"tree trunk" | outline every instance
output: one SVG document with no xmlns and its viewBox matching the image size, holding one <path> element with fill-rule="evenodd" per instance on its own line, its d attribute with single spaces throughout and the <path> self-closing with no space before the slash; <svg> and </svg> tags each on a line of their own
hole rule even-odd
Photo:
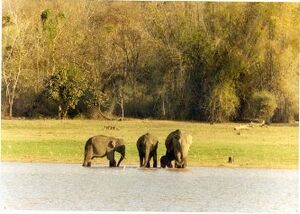
<svg viewBox="0 0 300 214">
<path fill-rule="evenodd" d="M 61 119 L 62 119 L 62 107 L 60 104 L 58 107 L 58 118 Z"/>
<path fill-rule="evenodd" d="M 166 115 L 165 104 L 165 100 L 163 96 L 162 98 L 162 115 L 164 119 Z"/>
<path fill-rule="evenodd" d="M 58 115 L 59 119 L 63 120 L 64 119 L 66 118 L 69 107 L 68 106 L 60 105 L 59 106 Z"/>
<path fill-rule="evenodd" d="M 120 96 L 120 100 L 121 114 L 121 119 L 123 122 L 124 118 L 124 99 L 122 95 Z"/>
<path fill-rule="evenodd" d="M 65 108 L 62 115 L 64 116 L 60 119 L 65 119 L 67 115 L 68 109 L 69 108 Z"/>
<path fill-rule="evenodd" d="M 9 101 L 9 117 L 12 118 L 13 114 L 13 105 L 14 101 L 12 97 Z"/>
<path fill-rule="evenodd" d="M 98 109 L 101 116 L 107 120 L 112 120 L 112 119 L 105 115 L 103 113 L 101 109 L 101 105 L 99 101 L 98 105 Z"/>
</svg>

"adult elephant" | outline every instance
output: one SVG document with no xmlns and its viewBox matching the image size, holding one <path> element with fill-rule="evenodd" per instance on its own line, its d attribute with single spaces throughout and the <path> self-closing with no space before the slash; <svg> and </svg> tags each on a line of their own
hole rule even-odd
<svg viewBox="0 0 300 214">
<path fill-rule="evenodd" d="M 149 133 L 147 133 L 143 135 L 137 140 L 137 148 L 139 153 L 140 163 L 140 167 L 144 166 L 146 167 L 150 167 L 150 161 L 152 157 L 153 159 L 153 167 L 156 168 L 157 166 L 157 150 L 159 141 L 158 140 L 155 136 Z"/>
<path fill-rule="evenodd" d="M 94 158 L 99 157 L 101 158 L 106 156 L 109 161 L 109 166 L 112 167 L 118 167 L 123 159 L 125 158 L 125 145 L 123 139 L 101 135 L 97 135 L 99 136 L 95 136 L 88 139 L 85 145 L 84 154 L 84 159 L 83 166 L 86 167 L 90 167 L 91 165 L 91 160 Z M 120 153 L 121 156 L 117 165 L 114 156 L 115 151 L 116 152 Z"/>
<path fill-rule="evenodd" d="M 171 163 L 174 159 L 175 161 L 175 167 L 178 168 L 184 168 L 187 166 L 187 162 L 188 152 L 190 147 L 192 143 L 192 136 L 186 133 L 184 133 L 180 130 L 179 129 L 172 132 L 168 135 L 166 139 L 165 144 L 167 151 L 166 150 L 166 155 L 161 158 L 161 167 L 166 167 L 164 166 L 173 167 L 172 163 Z"/>
</svg>

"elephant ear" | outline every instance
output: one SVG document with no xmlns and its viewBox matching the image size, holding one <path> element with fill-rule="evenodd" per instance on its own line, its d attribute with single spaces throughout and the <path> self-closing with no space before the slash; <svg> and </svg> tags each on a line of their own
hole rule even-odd
<svg viewBox="0 0 300 214">
<path fill-rule="evenodd" d="M 108 147 L 112 149 L 115 148 L 116 142 L 115 141 L 111 141 L 108 143 Z"/>
</svg>

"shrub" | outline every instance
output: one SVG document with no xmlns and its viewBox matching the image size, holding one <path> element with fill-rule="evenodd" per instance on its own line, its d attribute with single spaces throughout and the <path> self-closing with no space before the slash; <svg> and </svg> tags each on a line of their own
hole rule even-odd
<svg viewBox="0 0 300 214">
<path fill-rule="evenodd" d="M 259 119 L 265 120 L 266 122 L 270 122 L 271 119 L 277 106 L 275 96 L 271 93 L 267 91 L 266 92 L 265 90 L 256 92 L 252 95 L 251 102 L 251 108 L 252 116 Z"/>
<path fill-rule="evenodd" d="M 210 121 L 217 122 L 221 122 L 225 120 L 231 119 L 235 115 L 237 108 L 239 105 L 239 101 L 238 97 L 237 97 L 233 86 L 229 83 L 226 83 L 216 87 L 213 89 L 209 98 L 208 105 L 208 116 Z"/>
</svg>

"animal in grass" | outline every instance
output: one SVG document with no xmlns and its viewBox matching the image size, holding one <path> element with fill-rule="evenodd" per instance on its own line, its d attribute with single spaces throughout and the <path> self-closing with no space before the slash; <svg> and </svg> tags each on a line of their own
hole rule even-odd
<svg viewBox="0 0 300 214">
<path fill-rule="evenodd" d="M 160 166 L 163 167 L 167 166 L 171 168 L 173 168 L 172 160 L 173 161 L 175 161 L 175 168 L 185 168 L 187 165 L 187 160 L 189 149 L 192 143 L 192 136 L 186 133 L 185 133 L 178 129 L 170 133 L 167 137 L 165 142 L 166 150 L 166 155 L 162 157 L 161 162 L 162 163 L 164 163 Z"/>
<path fill-rule="evenodd" d="M 137 148 L 139 153 L 140 163 L 140 167 L 150 167 L 150 161 L 153 157 L 153 167 L 156 168 L 157 166 L 157 150 L 159 141 L 158 140 L 155 136 L 149 133 L 147 133 L 143 135 L 137 140 Z"/>
<path fill-rule="evenodd" d="M 97 135 L 99 136 L 95 136 L 88 139 L 85 145 L 84 152 L 84 159 L 83 166 L 86 167 L 90 167 L 91 165 L 91 160 L 94 158 L 99 157 L 101 158 L 106 156 L 109 161 L 109 166 L 112 167 L 118 167 L 123 159 L 125 158 L 125 145 L 123 139 L 101 135 Z M 115 152 L 119 152 L 121 156 L 117 164 L 116 165 L 115 156 Z"/>
</svg>

